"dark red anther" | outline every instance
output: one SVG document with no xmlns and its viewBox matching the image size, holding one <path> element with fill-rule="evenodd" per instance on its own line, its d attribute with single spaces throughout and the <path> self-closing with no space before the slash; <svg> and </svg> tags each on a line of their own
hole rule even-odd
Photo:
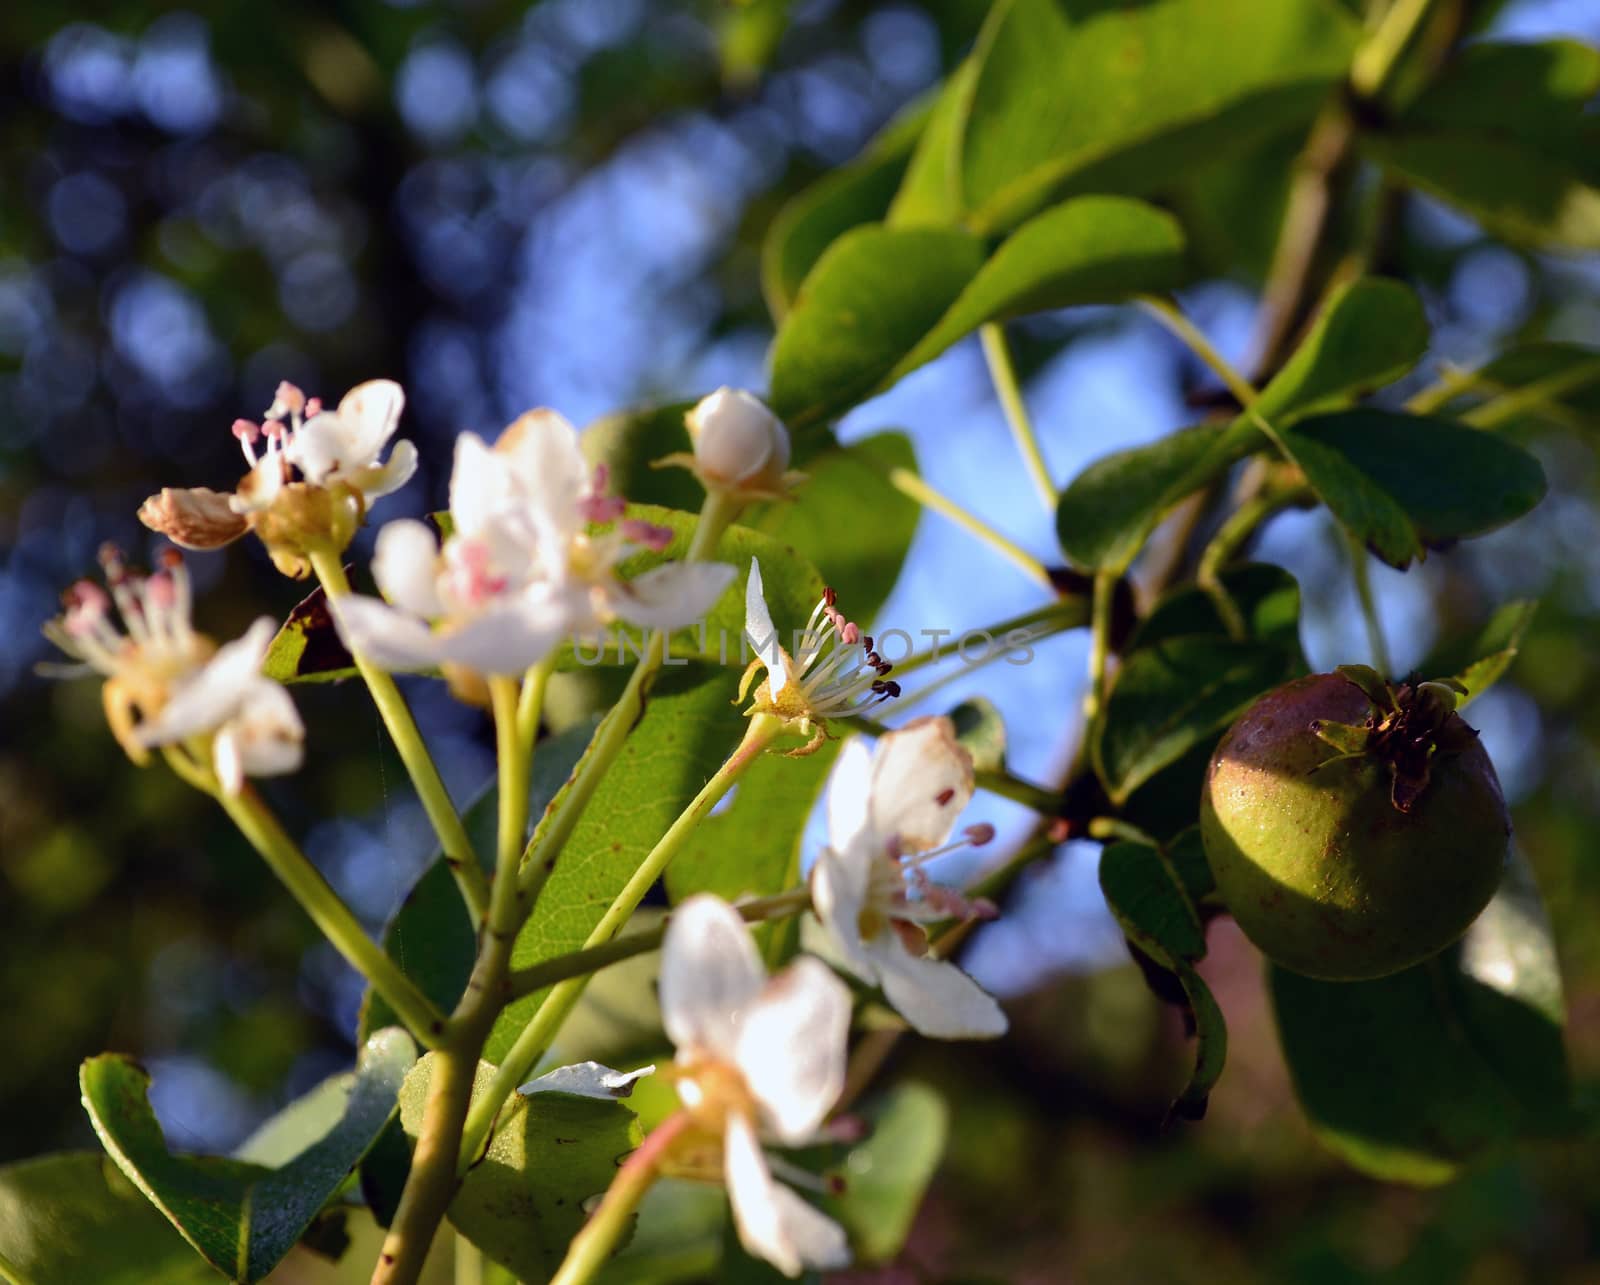
<svg viewBox="0 0 1600 1285">
<path fill-rule="evenodd" d="M 935 800 L 938 805 L 942 807 L 947 805 L 955 798 L 955 789 L 947 787 L 935 796 Z"/>
<path fill-rule="evenodd" d="M 830 586 L 826 586 L 823 592 L 823 601 L 827 607 L 831 608 L 835 605 L 837 598 L 836 591 Z"/>
</svg>

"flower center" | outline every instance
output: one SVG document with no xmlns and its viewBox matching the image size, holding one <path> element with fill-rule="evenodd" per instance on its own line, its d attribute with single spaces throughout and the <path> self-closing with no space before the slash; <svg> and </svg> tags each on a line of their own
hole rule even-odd
<svg viewBox="0 0 1600 1285">
<path fill-rule="evenodd" d="M 849 715 L 899 696 L 900 686 L 887 678 L 893 667 L 875 651 L 872 637 L 866 636 L 836 608 L 836 591 L 827 588 L 802 632 L 796 657 L 786 658 L 805 708 L 812 717 L 824 719 Z"/>
<path fill-rule="evenodd" d="M 677 1092 L 686 1109 L 698 1127 L 712 1133 L 721 1134 L 730 1115 L 741 1114 L 755 1118 L 756 1104 L 743 1075 L 737 1068 L 718 1059 L 707 1057 L 674 1068 L 667 1074 L 677 1080 Z"/>
</svg>

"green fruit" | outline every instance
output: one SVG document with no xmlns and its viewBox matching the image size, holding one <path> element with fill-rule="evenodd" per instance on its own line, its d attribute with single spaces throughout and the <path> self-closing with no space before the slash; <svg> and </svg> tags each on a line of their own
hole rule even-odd
<svg viewBox="0 0 1600 1285">
<path fill-rule="evenodd" d="M 1457 940 L 1487 904 L 1500 882 L 1509 847 L 1509 817 L 1494 769 L 1476 734 L 1461 720 L 1447 686 L 1431 683 L 1390 689 L 1371 671 L 1352 666 L 1348 672 L 1315 675 L 1289 683 L 1259 699 L 1227 732 L 1208 766 L 1201 801 L 1201 834 L 1219 892 L 1247 936 L 1273 961 L 1299 974 L 1327 980 L 1361 980 L 1385 976 L 1427 959 Z"/>
</svg>

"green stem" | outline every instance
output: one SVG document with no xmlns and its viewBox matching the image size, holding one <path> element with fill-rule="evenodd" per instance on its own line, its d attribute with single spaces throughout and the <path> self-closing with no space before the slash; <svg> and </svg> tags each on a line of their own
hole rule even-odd
<svg viewBox="0 0 1600 1285">
<path fill-rule="evenodd" d="M 1392 666 L 1370 578 L 1369 556 L 1366 548 L 1357 537 L 1345 531 L 1344 538 L 1351 558 L 1353 578 L 1366 628 L 1374 666 L 1386 679 L 1392 676 Z"/>
<path fill-rule="evenodd" d="M 914 472 L 904 468 L 892 468 L 886 477 L 892 486 L 932 511 L 938 512 L 1002 554 L 1050 592 L 1055 593 L 1054 582 L 1041 562 L 979 517 L 933 488 Z"/>
<path fill-rule="evenodd" d="M 410 1171 L 371 1285 L 415 1285 L 437 1230 L 453 1196 L 457 1178 L 456 1161 L 482 1049 L 496 1017 L 506 1001 L 506 982 L 512 948 L 527 904 L 518 893 L 517 867 L 527 823 L 530 746 L 520 739 L 521 700 L 516 679 L 497 675 L 488 679 L 496 729 L 499 774 L 497 859 L 486 922 L 477 960 L 462 999 L 448 1025 L 446 1042 L 436 1053 L 422 1121 Z"/>
<path fill-rule="evenodd" d="M 1357 51 L 1350 66 L 1349 83 L 1357 98 L 1374 99 L 1381 93 L 1405 51 L 1432 7 L 1434 0 L 1395 0 L 1382 18 L 1374 31 Z"/>
<path fill-rule="evenodd" d="M 549 678 L 554 668 L 554 655 L 529 668 L 524 677 L 518 706 L 516 712 L 516 733 L 519 744 L 530 751 L 536 742 Z"/>
<path fill-rule="evenodd" d="M 980 338 L 991 379 L 1018 448 L 1048 511 L 1053 515 L 1059 503 L 1059 494 L 1052 480 L 1024 400 L 1003 325 L 997 322 L 984 324 L 980 329 Z"/>
<path fill-rule="evenodd" d="M 437 1047 L 445 1025 L 443 1015 L 371 938 L 319 872 L 293 842 L 252 788 L 247 786 L 234 796 L 219 788 L 212 790 L 215 798 L 331 944 L 369 983 L 426 1047 Z"/>
<path fill-rule="evenodd" d="M 1101 840 L 1122 840 L 1160 849 L 1160 843 L 1140 827 L 1119 818 L 1107 816 L 1099 816 L 1090 820 L 1087 831 L 1091 838 Z"/>
<path fill-rule="evenodd" d="M 445 858 L 475 924 L 486 914 L 489 889 L 467 833 L 411 714 L 391 675 L 353 651 L 353 661 L 365 682 L 442 847 Z M 312 566 L 329 600 L 348 595 L 352 591 L 339 556 L 319 551 L 310 555 Z"/>
<path fill-rule="evenodd" d="M 1021 629 L 1027 636 L 1017 642 L 1015 646 L 1023 646 L 1060 632 L 1085 626 L 1089 621 L 1089 602 L 1087 596 L 1072 594 L 1043 606 L 979 629 L 970 630 L 954 637 L 987 634 L 996 645 L 986 647 L 985 660 L 992 659 L 1011 634 Z M 956 642 L 936 642 L 933 646 L 894 663 L 894 676 L 899 679 L 939 661 L 960 656 Z M 976 668 L 985 661 L 967 662 L 968 668 Z M 1035 633 L 1034 626 L 1049 626 Z"/>
<path fill-rule="evenodd" d="M 1504 392 L 1460 416 L 1461 422 L 1477 428 L 1486 429 L 1496 427 L 1524 412 L 1558 400 L 1562 397 L 1600 379 L 1600 359 L 1584 362 L 1529 383 L 1520 388 Z"/>
<path fill-rule="evenodd" d="M 586 951 L 613 940 L 696 827 L 783 729 L 781 721 L 771 715 L 753 715 L 740 745 L 693 799 L 647 855 L 584 941 Z M 486 1090 L 473 1102 L 465 1127 L 459 1164 L 462 1171 L 474 1161 L 501 1107 L 520 1083 L 524 1082 L 586 986 L 588 974 L 561 981 L 550 991 L 500 1064 Z"/>
<path fill-rule="evenodd" d="M 551 808 L 529 841 L 521 860 L 520 888 L 528 905 L 534 904 L 559 855 L 628 736 L 644 712 L 648 692 L 665 657 L 667 639 L 664 631 L 654 631 L 622 694 L 596 730 L 595 735 L 571 777 L 552 802 Z M 720 537 L 739 510 L 739 504 L 720 491 L 710 491 L 704 501 L 686 561 L 704 561 L 714 551 Z"/>
<path fill-rule="evenodd" d="M 1104 710 L 1108 681 L 1112 609 L 1118 577 L 1114 572 L 1103 571 L 1096 574 L 1091 606 L 1090 645 L 1088 660 L 1089 689 L 1085 701 L 1085 725 L 1090 727 Z"/>
<path fill-rule="evenodd" d="M 594 1213 L 572 1241 L 562 1264 L 550 1281 L 550 1285 L 582 1285 L 594 1279 L 629 1229 L 631 1217 L 642 1199 L 659 1175 L 664 1158 L 678 1137 L 692 1125 L 688 1113 L 680 1111 L 670 1116 L 655 1129 L 621 1166 Z"/>
<path fill-rule="evenodd" d="M 509 994 L 515 998 L 534 993 L 563 981 L 592 974 L 612 965 L 657 950 L 663 942 L 670 916 L 662 924 L 646 932 L 632 933 L 598 945 L 552 958 L 513 972 L 509 979 Z M 809 889 L 800 888 L 789 892 L 739 903 L 734 907 L 747 922 L 761 922 L 783 918 L 803 912 L 811 905 Z"/>
<path fill-rule="evenodd" d="M 1221 581 L 1221 572 L 1270 516 L 1310 495 L 1309 487 L 1298 487 L 1285 491 L 1263 492 L 1247 500 L 1226 519 L 1200 555 L 1196 573 L 1196 583 L 1210 598 L 1231 638 L 1241 641 L 1248 636 L 1248 625 L 1234 600 Z"/>
<path fill-rule="evenodd" d="M 1137 304 L 1184 342 L 1217 376 L 1243 408 L 1250 408 L 1260 396 L 1255 389 L 1214 347 L 1206 337 L 1171 301 L 1157 296 L 1143 295 L 1135 297 Z"/>
</svg>

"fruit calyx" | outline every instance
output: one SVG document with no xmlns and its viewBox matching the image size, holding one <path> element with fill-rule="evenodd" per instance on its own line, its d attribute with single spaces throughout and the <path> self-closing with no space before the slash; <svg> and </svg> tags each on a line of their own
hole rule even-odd
<svg viewBox="0 0 1600 1285">
<path fill-rule="evenodd" d="M 1472 744 L 1479 735 L 1456 712 L 1457 702 L 1467 689 L 1453 679 L 1421 681 L 1412 678 L 1394 687 L 1369 665 L 1339 665 L 1336 672 L 1366 695 L 1374 707 L 1363 724 L 1348 724 L 1319 719 L 1312 722 L 1311 731 L 1339 752 L 1319 766 L 1355 757 L 1367 757 L 1381 761 L 1391 774 L 1391 802 L 1399 812 L 1408 813 L 1428 785 L 1436 756 L 1457 754 Z"/>
</svg>

